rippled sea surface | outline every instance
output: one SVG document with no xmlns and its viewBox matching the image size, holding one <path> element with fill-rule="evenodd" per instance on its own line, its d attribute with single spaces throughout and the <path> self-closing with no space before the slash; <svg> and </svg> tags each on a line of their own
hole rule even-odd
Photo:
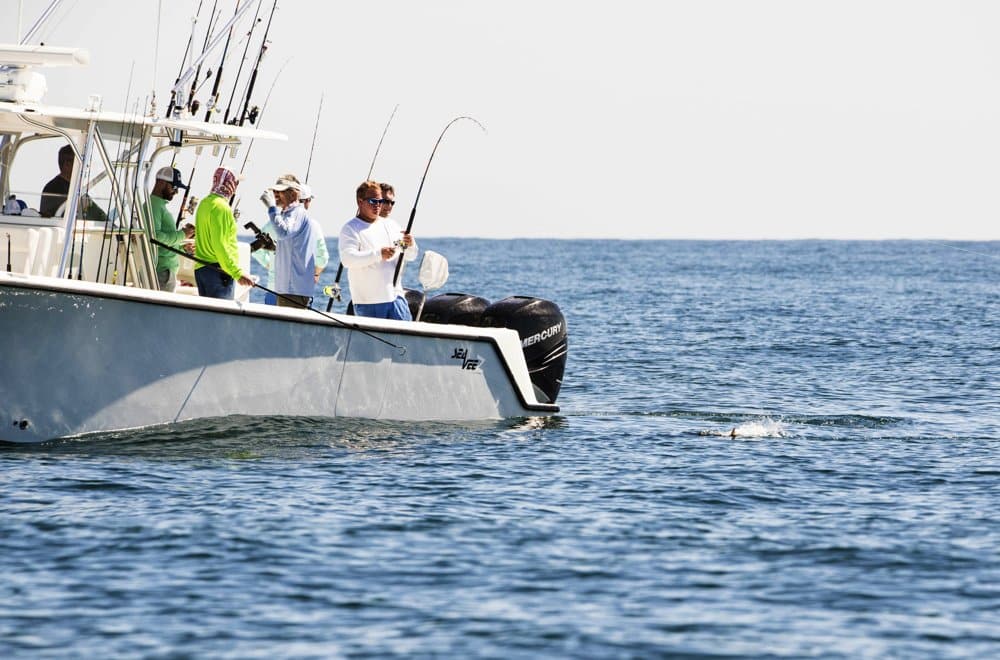
<svg viewBox="0 0 1000 660">
<path fill-rule="evenodd" d="M 471 424 L 395 424 L 353 420 L 238 417 L 0 450 L 0 657 L 50 657 L 675 657 L 986 658 L 1000 652 L 1000 243 L 486 241 L 424 238 L 422 246 L 448 256 L 452 275 L 446 289 L 486 296 L 531 295 L 557 301 L 569 321 L 570 354 L 557 417 Z"/>
</svg>

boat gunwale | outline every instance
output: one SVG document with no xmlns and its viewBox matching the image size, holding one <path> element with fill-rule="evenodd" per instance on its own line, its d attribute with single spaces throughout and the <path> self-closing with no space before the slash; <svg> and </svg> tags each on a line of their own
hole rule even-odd
<svg viewBox="0 0 1000 660">
<path fill-rule="evenodd" d="M 274 307 L 260 304 L 216 299 L 201 299 L 194 296 L 106 284 L 0 272 L 0 285 L 19 289 L 36 290 L 98 298 L 108 298 L 144 304 L 171 307 L 205 312 L 254 317 L 269 320 L 335 327 L 351 331 L 447 339 L 452 338 L 486 343 L 491 346 L 501 364 L 522 408 L 528 411 L 550 414 L 559 413 L 560 407 L 556 403 L 529 402 L 513 372 L 497 337 L 482 330 L 501 330 L 518 334 L 510 328 L 482 328 L 471 326 L 374 319 L 358 324 L 353 320 L 365 317 L 348 317 L 351 321 L 344 320 L 341 315 L 328 314 L 317 309 L 311 310 Z M 412 328 L 414 323 L 419 323 L 422 328 Z M 401 325 L 398 329 L 383 324 Z"/>
</svg>

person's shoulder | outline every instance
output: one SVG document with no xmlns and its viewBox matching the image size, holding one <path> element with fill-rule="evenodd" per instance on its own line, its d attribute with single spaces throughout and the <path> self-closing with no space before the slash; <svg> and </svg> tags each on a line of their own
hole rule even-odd
<svg viewBox="0 0 1000 660">
<path fill-rule="evenodd" d="M 44 192 L 57 187 L 63 179 L 62 179 L 61 175 L 56 175 L 45 184 L 43 191 Z M 67 184 L 68 187 L 68 181 Z"/>
</svg>

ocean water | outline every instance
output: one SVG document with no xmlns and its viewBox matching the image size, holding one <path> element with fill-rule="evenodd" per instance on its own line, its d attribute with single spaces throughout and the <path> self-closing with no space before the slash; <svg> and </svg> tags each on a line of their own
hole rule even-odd
<svg viewBox="0 0 1000 660">
<path fill-rule="evenodd" d="M 399 424 L 337 419 L 226 418 L 30 447 L 0 446 L 0 657 L 303 658 L 351 657 L 792 658 L 986 658 L 1000 651 L 1000 243 L 499 241 L 427 238 L 420 243 L 449 257 L 452 278 L 445 288 L 497 299 L 516 293 L 554 300 L 568 317 L 570 353 L 557 417 L 468 424 Z"/>
</svg>

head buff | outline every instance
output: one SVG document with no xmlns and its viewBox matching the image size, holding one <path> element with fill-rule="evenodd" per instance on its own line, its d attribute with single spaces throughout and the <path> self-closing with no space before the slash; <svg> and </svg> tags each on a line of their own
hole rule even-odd
<svg viewBox="0 0 1000 660">
<path fill-rule="evenodd" d="M 213 182 L 212 193 L 214 193 L 229 198 L 235 194 L 239 180 L 233 172 L 224 167 L 220 167 L 215 170 L 213 177 Z"/>
</svg>

